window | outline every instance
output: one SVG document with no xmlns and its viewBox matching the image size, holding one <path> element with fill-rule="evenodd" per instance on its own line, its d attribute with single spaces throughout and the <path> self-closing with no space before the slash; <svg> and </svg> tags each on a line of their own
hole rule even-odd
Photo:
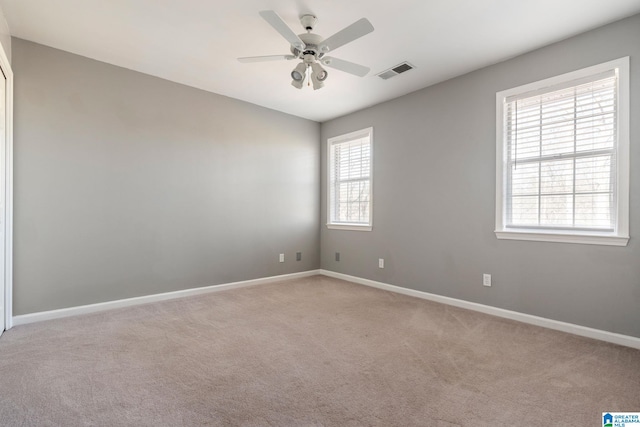
<svg viewBox="0 0 640 427">
<path fill-rule="evenodd" d="M 328 197 L 328 228 L 367 231 L 372 230 L 372 138 L 373 128 L 369 128 L 328 139 L 328 178 L 329 182 Z"/>
<path fill-rule="evenodd" d="M 629 199 L 629 61 L 628 57 L 497 93 L 497 145 L 496 234 L 499 239 L 536 240 L 561 242 L 615 245 L 625 246 L 628 241 Z"/>
</svg>

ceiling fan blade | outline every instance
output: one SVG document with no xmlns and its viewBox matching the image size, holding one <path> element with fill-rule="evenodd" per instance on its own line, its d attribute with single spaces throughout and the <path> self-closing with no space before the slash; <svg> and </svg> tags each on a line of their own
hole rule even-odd
<svg viewBox="0 0 640 427">
<path fill-rule="evenodd" d="M 365 18 L 363 18 L 326 39 L 320 44 L 320 48 L 321 52 L 332 51 L 371 32 L 375 29 L 370 22 Z"/>
<path fill-rule="evenodd" d="M 297 58 L 293 55 L 270 55 L 268 56 L 264 56 L 244 57 L 238 58 L 238 61 L 243 63 L 262 62 L 280 60 L 291 60 Z"/>
<path fill-rule="evenodd" d="M 370 68 L 354 63 L 336 58 L 330 57 L 325 57 L 320 60 L 324 65 L 329 67 L 355 75 L 360 77 L 364 77 L 370 70 Z"/>
<path fill-rule="evenodd" d="M 293 46 L 300 50 L 304 50 L 305 44 L 293 31 L 280 17 L 275 11 L 269 10 L 264 11 L 259 11 L 260 16 L 264 19 L 280 34 Z"/>
</svg>

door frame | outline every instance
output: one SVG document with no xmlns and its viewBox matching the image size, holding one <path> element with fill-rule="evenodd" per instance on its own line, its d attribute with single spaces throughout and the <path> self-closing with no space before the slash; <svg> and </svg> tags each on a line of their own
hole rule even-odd
<svg viewBox="0 0 640 427">
<path fill-rule="evenodd" d="M 0 240 L 0 244 L 4 243 L 4 259 L 0 259 L 4 266 L 4 275 L 0 279 L 0 291 L 4 292 L 5 314 L 4 324 L 6 331 L 12 327 L 13 317 L 12 307 L 13 283 L 13 73 L 10 62 L 2 45 L 0 43 L 0 66 L 6 78 L 5 115 L 4 180 L 5 185 L 4 192 L 5 197 L 4 210 L 4 242 Z"/>
</svg>

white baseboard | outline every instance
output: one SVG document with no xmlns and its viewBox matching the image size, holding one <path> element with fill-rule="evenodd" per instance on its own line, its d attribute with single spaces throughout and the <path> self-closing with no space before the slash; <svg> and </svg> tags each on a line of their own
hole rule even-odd
<svg viewBox="0 0 640 427">
<path fill-rule="evenodd" d="M 83 314 L 93 313 L 118 308 L 127 307 L 161 301 L 208 293 L 221 291 L 276 282 L 281 280 L 302 278 L 320 274 L 320 270 L 312 270 L 303 272 L 288 274 L 256 279 L 189 289 L 150 295 L 80 306 L 66 308 L 15 316 L 12 319 L 12 326 L 16 326 L 28 324 L 36 322 L 61 318 Z"/>
<path fill-rule="evenodd" d="M 397 286 L 326 270 L 320 270 L 320 274 L 327 276 L 406 295 L 467 309 L 538 326 L 612 343 L 633 348 L 640 349 L 640 338 L 615 333 L 531 315 L 499 308 L 439 295 Z"/>
<path fill-rule="evenodd" d="M 170 292 L 93 304 L 14 316 L 12 318 L 12 326 L 18 326 L 43 321 L 79 315 L 173 299 L 202 294 L 270 283 L 288 279 L 303 278 L 319 274 L 389 291 L 441 303 L 543 327 L 633 348 L 640 349 L 640 338 L 615 333 L 517 312 L 467 301 L 388 284 L 332 271 L 320 269 L 250 280 Z"/>
</svg>

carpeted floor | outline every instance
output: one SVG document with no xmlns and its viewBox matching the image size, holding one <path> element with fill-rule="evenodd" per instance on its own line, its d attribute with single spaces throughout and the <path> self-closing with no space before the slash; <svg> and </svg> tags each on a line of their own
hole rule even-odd
<svg viewBox="0 0 640 427">
<path fill-rule="evenodd" d="M 473 426 L 601 426 L 602 411 L 640 411 L 640 351 L 630 349 L 324 277 L 315 277 L 233 290 L 17 327 L 0 337 L 0 426 Z"/>
</svg>

